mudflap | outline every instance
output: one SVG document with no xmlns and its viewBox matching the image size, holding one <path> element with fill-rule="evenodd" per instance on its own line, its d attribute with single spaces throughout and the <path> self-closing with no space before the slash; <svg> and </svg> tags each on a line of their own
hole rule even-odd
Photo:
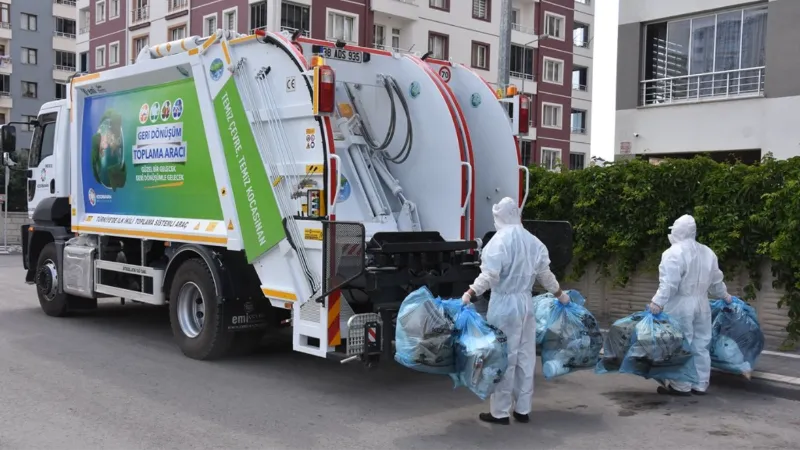
<svg viewBox="0 0 800 450">
<path fill-rule="evenodd" d="M 272 321 L 270 311 L 271 306 L 266 299 L 231 299 L 223 303 L 223 311 L 227 331 L 236 332 L 259 330 L 265 330 L 269 328 Z"/>
</svg>

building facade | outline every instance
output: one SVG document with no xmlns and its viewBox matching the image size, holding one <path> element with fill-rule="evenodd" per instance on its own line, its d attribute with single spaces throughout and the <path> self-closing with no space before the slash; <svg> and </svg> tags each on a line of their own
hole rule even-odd
<svg viewBox="0 0 800 450">
<path fill-rule="evenodd" d="M 711 0 L 703 2 L 676 0 L 665 2 L 654 0 L 621 0 L 618 57 L 616 152 L 618 158 L 641 156 L 656 159 L 666 157 L 686 157 L 702 152 L 719 159 L 737 158 L 749 162 L 756 161 L 769 151 L 778 159 L 800 155 L 800 129 L 793 123 L 791 111 L 800 104 L 800 79 L 793 74 L 800 55 L 794 36 L 800 37 L 800 29 L 795 25 L 800 18 L 800 2 L 793 0 Z"/>
<path fill-rule="evenodd" d="M 76 72 L 76 36 L 77 32 L 75 18 L 76 4 L 74 0 L 46 0 L 36 1 L 0 0 L 0 122 L 26 122 L 35 119 L 42 104 L 48 101 L 66 97 L 68 79 Z M 20 148 L 29 148 L 32 128 L 28 126 L 17 126 L 17 141 Z"/>
<path fill-rule="evenodd" d="M 102 70 L 131 62 L 144 46 L 195 35 L 204 36 L 219 28 L 230 29 L 243 33 L 258 29 L 300 31 L 306 36 L 331 40 L 340 39 L 358 45 L 424 53 L 433 51 L 433 57 L 469 65 L 491 83 L 496 83 L 501 5 L 500 0 L 313 0 L 261 0 L 78 0 L 80 35 L 78 39 L 79 62 L 90 71 Z M 582 169 L 589 160 L 592 58 L 591 40 L 595 29 L 592 0 L 513 0 L 511 67 L 511 82 L 532 98 L 531 132 L 520 141 L 525 164 L 541 163 L 554 169 L 559 164 Z"/>
</svg>

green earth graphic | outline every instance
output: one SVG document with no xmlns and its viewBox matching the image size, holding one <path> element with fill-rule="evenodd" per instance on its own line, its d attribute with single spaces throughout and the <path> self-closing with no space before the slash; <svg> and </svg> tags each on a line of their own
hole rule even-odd
<svg viewBox="0 0 800 450">
<path fill-rule="evenodd" d="M 97 131 L 92 137 L 91 159 L 94 178 L 99 183 L 113 191 L 124 186 L 126 182 L 126 169 L 123 149 L 122 116 L 114 110 L 108 110 L 102 117 Z"/>
</svg>

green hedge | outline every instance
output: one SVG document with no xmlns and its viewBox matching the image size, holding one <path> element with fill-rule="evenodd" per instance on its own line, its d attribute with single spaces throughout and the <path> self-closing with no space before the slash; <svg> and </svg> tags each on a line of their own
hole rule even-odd
<svg viewBox="0 0 800 450">
<path fill-rule="evenodd" d="M 639 160 L 555 174 L 537 167 L 531 170 L 531 188 L 524 214 L 526 218 L 568 220 L 573 224 L 575 234 L 572 278 L 583 276 L 589 263 L 597 263 L 602 276 L 611 277 L 617 285 L 624 286 L 635 271 L 656 271 L 661 254 L 668 246 L 668 228 L 679 215 L 692 214 L 698 222 L 698 239 L 715 250 L 726 275 L 747 269 L 751 281 L 743 295 L 750 300 L 761 286 L 760 269 L 763 262 L 770 260 L 776 287 L 786 290 L 779 306 L 786 309 L 790 320 L 787 330 L 792 344 L 800 339 L 800 158 L 777 160 L 767 156 L 757 166 L 721 164 L 704 157 L 687 160 L 669 160 L 658 165 Z"/>
</svg>

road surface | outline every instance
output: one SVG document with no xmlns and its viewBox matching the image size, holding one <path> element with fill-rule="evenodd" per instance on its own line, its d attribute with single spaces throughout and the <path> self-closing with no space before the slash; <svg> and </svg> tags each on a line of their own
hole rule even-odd
<svg viewBox="0 0 800 450">
<path fill-rule="evenodd" d="M 18 256 L 2 256 L 0 262 L 0 449 L 72 450 L 109 449 L 337 449 L 569 449 L 787 449 L 800 447 L 800 396 L 792 390 L 716 385 L 711 396 L 675 400 L 654 395 L 654 384 L 626 375 L 597 376 L 590 372 L 572 374 L 552 383 L 538 376 L 532 424 L 494 427 L 479 423 L 475 416 L 487 407 L 466 390 L 453 390 L 448 378 L 416 374 L 391 364 L 371 373 L 354 364 L 345 366 L 292 352 L 283 345 L 267 346 L 254 356 L 217 362 L 198 362 L 183 357 L 172 342 L 165 309 L 106 303 L 94 315 L 61 319 L 48 318 L 40 312 L 33 288 L 24 284 Z"/>
</svg>

